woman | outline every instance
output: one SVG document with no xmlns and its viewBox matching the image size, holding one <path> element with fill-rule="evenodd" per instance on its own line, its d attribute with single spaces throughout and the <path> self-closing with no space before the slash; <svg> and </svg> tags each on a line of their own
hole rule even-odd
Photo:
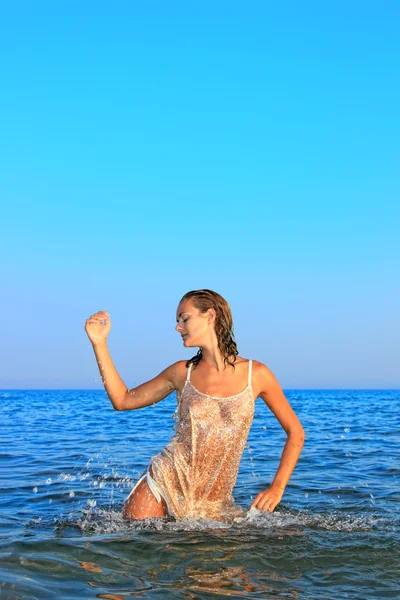
<svg viewBox="0 0 400 600">
<path fill-rule="evenodd" d="M 142 408 L 160 401 L 176 390 L 178 403 L 176 414 L 175 435 L 163 451 L 152 458 L 150 466 L 135 485 L 124 505 L 124 515 L 133 519 L 167 516 L 230 520 L 242 513 L 240 507 L 235 506 L 232 495 L 242 455 L 254 414 L 254 400 L 260 395 L 288 435 L 276 475 L 270 487 L 256 496 L 251 506 L 272 512 L 280 501 L 300 454 L 304 441 L 304 430 L 289 404 L 272 372 L 263 363 L 239 357 L 233 334 L 232 316 L 228 303 L 214 291 L 203 289 L 189 292 L 184 295 L 178 306 L 176 331 L 180 334 L 185 347 L 198 347 L 199 351 L 192 359 L 175 362 L 153 379 L 129 390 L 118 375 L 105 343 L 111 327 L 108 312 L 99 311 L 86 321 L 85 329 L 93 346 L 103 383 L 114 408 L 119 411 Z"/>
</svg>

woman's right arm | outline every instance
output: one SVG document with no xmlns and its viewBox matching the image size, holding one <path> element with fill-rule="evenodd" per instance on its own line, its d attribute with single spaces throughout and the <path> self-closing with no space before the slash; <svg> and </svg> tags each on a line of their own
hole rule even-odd
<svg viewBox="0 0 400 600">
<path fill-rule="evenodd" d="M 177 383 L 183 375 L 184 360 L 170 366 L 153 379 L 130 390 L 126 386 L 119 375 L 112 361 L 107 345 L 107 337 L 111 328 L 110 318 L 107 312 L 99 311 L 86 320 L 85 329 L 92 344 L 103 384 L 114 408 L 119 411 L 138 409 L 155 403 L 163 399 L 176 389 Z"/>
</svg>

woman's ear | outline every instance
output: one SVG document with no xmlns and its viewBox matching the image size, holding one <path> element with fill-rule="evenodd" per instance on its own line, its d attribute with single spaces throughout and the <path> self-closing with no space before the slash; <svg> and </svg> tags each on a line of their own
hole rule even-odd
<svg viewBox="0 0 400 600">
<path fill-rule="evenodd" d="M 215 321 L 216 316 L 216 312 L 215 309 L 211 308 L 207 310 L 207 316 L 208 322 L 212 322 Z"/>
</svg>

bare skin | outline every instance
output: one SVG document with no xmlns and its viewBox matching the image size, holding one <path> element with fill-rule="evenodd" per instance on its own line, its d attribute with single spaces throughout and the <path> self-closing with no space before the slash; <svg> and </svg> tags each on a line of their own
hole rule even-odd
<svg viewBox="0 0 400 600">
<path fill-rule="evenodd" d="M 218 348 L 218 342 L 215 330 L 215 312 L 212 308 L 201 314 L 190 300 L 185 300 L 178 306 L 176 331 L 181 335 L 184 347 L 201 347 L 203 357 L 199 364 L 192 372 L 191 381 L 194 387 L 203 393 L 218 397 L 232 396 L 244 390 L 247 385 L 248 367 L 248 359 L 236 357 L 235 369 L 225 365 L 223 357 Z M 113 407 L 118 411 L 139 409 L 159 402 L 175 390 L 181 393 L 187 376 L 186 360 L 176 362 L 163 371 L 153 379 L 129 390 L 120 377 L 113 363 L 107 347 L 106 341 L 111 328 L 109 314 L 103 310 L 92 315 L 86 322 L 85 329 L 92 343 L 102 380 Z M 272 512 L 281 500 L 286 486 L 296 465 L 304 443 L 305 435 L 301 424 L 284 395 L 279 383 L 267 366 L 253 359 L 252 387 L 254 398 L 261 397 L 275 416 L 287 435 L 287 438 L 276 474 L 270 486 L 256 496 L 251 505 L 258 509 Z M 163 499 L 158 503 L 144 478 L 124 505 L 124 515 L 133 519 L 140 519 L 165 516 L 168 510 Z"/>
<path fill-rule="evenodd" d="M 162 517 L 168 514 L 167 507 L 162 497 L 160 504 L 157 500 L 150 489 L 145 479 L 144 478 L 139 484 L 132 495 L 125 502 L 123 509 L 124 516 L 136 519 L 143 519 L 153 517 Z M 150 466 L 150 475 L 153 475 Z"/>
</svg>

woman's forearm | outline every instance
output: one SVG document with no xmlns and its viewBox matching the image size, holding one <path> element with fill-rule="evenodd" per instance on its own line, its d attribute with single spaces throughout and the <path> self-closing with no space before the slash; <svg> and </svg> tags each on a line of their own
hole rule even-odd
<svg viewBox="0 0 400 600">
<path fill-rule="evenodd" d="M 289 433 L 282 454 L 279 466 L 276 474 L 272 483 L 272 485 L 280 488 L 284 490 L 290 478 L 295 467 L 304 444 L 305 436 L 304 430 L 302 429 Z"/>
<path fill-rule="evenodd" d="M 105 340 L 94 344 L 92 344 L 96 358 L 101 378 L 109 398 L 113 406 L 117 410 L 122 410 L 122 405 L 123 399 L 128 389 L 117 372 L 112 360 Z"/>
</svg>

